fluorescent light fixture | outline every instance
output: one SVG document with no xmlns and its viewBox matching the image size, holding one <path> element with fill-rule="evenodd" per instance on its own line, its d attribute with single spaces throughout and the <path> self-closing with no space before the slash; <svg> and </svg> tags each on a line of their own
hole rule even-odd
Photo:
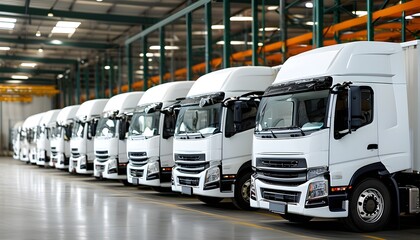
<svg viewBox="0 0 420 240">
<path fill-rule="evenodd" d="M 248 45 L 252 45 L 252 42 L 238 41 L 231 41 L 230 44 L 233 45 L 243 45 L 247 44 Z M 226 43 L 223 41 L 219 41 L 215 44 L 219 45 L 223 45 Z M 258 46 L 263 46 L 263 43 L 258 43 Z"/>
<path fill-rule="evenodd" d="M 44 51 L 43 48 L 39 48 L 38 51 L 40 53 L 42 53 Z"/>
<path fill-rule="evenodd" d="M 8 18 L 0 17 L 0 22 L 17 23 L 15 22 L 18 21 L 14 18 Z"/>
<path fill-rule="evenodd" d="M 146 57 L 160 57 L 160 53 L 146 53 Z M 139 56 L 142 57 L 145 55 L 142 53 L 140 53 Z"/>
<path fill-rule="evenodd" d="M 262 33 L 263 30 L 267 32 L 280 30 L 280 28 L 274 27 L 266 27 L 263 29 L 264 28 L 259 28 L 259 32 L 260 30 Z"/>
<path fill-rule="evenodd" d="M 410 16 L 406 16 L 405 19 L 407 20 L 411 20 L 415 18 L 411 15 Z"/>
<path fill-rule="evenodd" d="M 26 62 L 20 64 L 21 67 L 31 67 L 33 68 L 38 64 L 34 63 L 24 63 Z"/>
<path fill-rule="evenodd" d="M 362 16 L 367 15 L 367 11 L 361 11 L 357 10 L 359 11 L 352 11 L 353 14 L 359 16 L 359 17 Z"/>
<path fill-rule="evenodd" d="M 274 11 L 278 9 L 280 7 L 278 6 L 268 6 L 267 9 L 269 11 Z"/>
<path fill-rule="evenodd" d="M 420 17 L 420 13 L 414 13 L 416 14 L 412 14 L 411 16 L 416 17 Z"/>
<path fill-rule="evenodd" d="M 177 46 L 165 46 L 165 50 L 179 50 L 179 47 Z M 150 46 L 149 49 L 152 50 L 160 50 L 160 46 L 156 45 L 152 45 L 154 46 Z"/>
<path fill-rule="evenodd" d="M 144 73 L 144 71 L 142 70 L 138 70 L 136 71 L 135 72 L 135 73 L 140 75 Z"/>
<path fill-rule="evenodd" d="M 63 21 L 62 21 L 58 21 L 56 25 L 56 27 L 69 28 L 75 28 L 80 27 L 78 26 L 82 23 L 81 22 L 77 22 Z"/>
<path fill-rule="evenodd" d="M 15 84 L 18 84 L 23 82 L 20 80 L 9 80 L 5 82 Z"/>
<path fill-rule="evenodd" d="M 104 0 L 95 0 L 98 2 L 102 2 Z"/>
<path fill-rule="evenodd" d="M 253 21 L 253 18 L 250 16 L 232 16 L 231 18 L 230 16 L 230 21 Z"/>
<path fill-rule="evenodd" d="M 50 9 L 50 13 L 49 11 L 47 15 L 49 17 L 53 17 L 54 15 L 51 11 Z"/>
<path fill-rule="evenodd" d="M 62 74 L 58 74 L 57 77 L 59 79 L 63 78 L 65 76 Z"/>
<path fill-rule="evenodd" d="M 63 43 L 62 41 L 58 40 L 54 39 L 56 40 L 52 40 L 51 43 L 57 45 L 59 45 Z"/>
<path fill-rule="evenodd" d="M 35 35 L 37 37 L 41 37 L 41 32 L 38 30 Z"/>
<path fill-rule="evenodd" d="M 69 34 L 73 34 L 76 30 L 75 28 L 65 27 L 54 27 L 51 32 L 52 33 L 58 33 Z"/>
<path fill-rule="evenodd" d="M 207 35 L 207 31 L 192 31 L 192 35 Z"/>
<path fill-rule="evenodd" d="M 224 25 L 212 25 L 211 28 L 213 30 L 223 30 L 224 29 Z"/>
<path fill-rule="evenodd" d="M 305 23 L 306 25 L 313 26 L 314 24 L 314 22 L 310 21 L 309 21 Z"/>
<path fill-rule="evenodd" d="M 22 80 L 26 80 L 30 77 L 23 75 L 12 75 L 11 78 L 13 79 Z"/>
<path fill-rule="evenodd" d="M 107 66 L 104 66 L 105 71 L 106 70 L 110 70 L 110 66 L 109 65 L 105 65 Z"/>
<path fill-rule="evenodd" d="M 0 29 L 11 30 L 15 27 L 15 23 L 5 22 L 0 22 Z"/>
<path fill-rule="evenodd" d="M 0 51 L 9 51 L 10 49 L 10 47 L 0 47 Z"/>
<path fill-rule="evenodd" d="M 313 3 L 311 2 L 306 2 L 305 5 L 306 8 L 313 8 Z"/>
</svg>

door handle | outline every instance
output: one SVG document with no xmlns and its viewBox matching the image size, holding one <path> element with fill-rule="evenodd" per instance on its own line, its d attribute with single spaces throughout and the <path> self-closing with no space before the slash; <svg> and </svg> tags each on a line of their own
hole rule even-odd
<svg viewBox="0 0 420 240">
<path fill-rule="evenodd" d="M 378 148 L 378 144 L 370 144 L 367 146 L 367 150 L 379 149 Z"/>
</svg>

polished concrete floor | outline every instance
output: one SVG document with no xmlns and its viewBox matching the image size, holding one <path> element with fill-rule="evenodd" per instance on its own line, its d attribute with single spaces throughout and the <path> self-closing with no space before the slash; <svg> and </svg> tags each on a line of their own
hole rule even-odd
<svg viewBox="0 0 420 240">
<path fill-rule="evenodd" d="M 157 193 L 148 188 L 124 187 L 121 183 L 112 181 L 100 181 L 88 176 L 75 176 L 59 170 L 41 168 L 4 157 L 0 157 L 0 239 L 4 240 L 85 239 L 177 239 L 181 240 L 196 239 L 259 239 L 335 239 L 339 238 L 352 239 L 420 239 L 420 219 L 415 217 L 402 217 L 402 230 L 393 229 L 374 233 L 364 234 L 347 232 L 338 221 L 316 219 L 305 225 L 292 224 L 284 220 L 279 216 L 262 210 L 249 212 L 235 209 L 230 201 L 225 201 L 216 206 L 207 206 L 193 198 L 171 193 Z"/>
</svg>

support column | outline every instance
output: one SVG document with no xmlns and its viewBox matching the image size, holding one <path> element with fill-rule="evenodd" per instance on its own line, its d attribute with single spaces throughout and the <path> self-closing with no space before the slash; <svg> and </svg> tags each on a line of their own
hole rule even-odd
<svg viewBox="0 0 420 240">
<path fill-rule="evenodd" d="M 287 37 L 288 39 L 287 32 L 287 13 L 286 2 L 281 0 L 280 1 L 279 5 L 280 23 L 280 28 L 282 47 L 281 46 L 282 60 L 283 64 L 287 59 L 287 51 L 288 53 L 287 44 Z"/>
<path fill-rule="evenodd" d="M 143 91 L 146 91 L 148 88 L 148 81 L 149 75 L 148 73 L 149 67 L 147 53 L 148 49 L 147 36 L 146 36 L 142 38 L 143 60 Z"/>
<path fill-rule="evenodd" d="M 401 42 L 405 42 L 406 40 L 406 18 L 405 20 L 406 15 L 405 11 L 402 12 L 401 21 Z M 407 3 L 406 2 L 406 0 L 401 0 L 401 4 Z"/>
<path fill-rule="evenodd" d="M 101 96 L 99 94 L 99 89 L 100 77 L 99 75 L 100 71 L 99 67 L 100 68 L 99 60 L 97 57 L 95 65 L 95 98 L 101 98 Z"/>
<path fill-rule="evenodd" d="M 206 34 L 205 41 L 205 57 L 206 73 L 207 73 L 211 72 L 212 50 L 212 31 L 211 27 L 212 23 L 212 7 L 211 2 L 205 4 L 205 23 L 206 27 L 205 27 L 207 35 Z M 186 79 L 189 80 L 191 79 Z"/>
<path fill-rule="evenodd" d="M 262 22 L 261 20 L 262 36 L 261 41 L 263 44 L 263 48 L 265 45 L 265 30 L 266 26 L 265 22 L 266 22 L 265 18 L 266 10 L 265 4 L 265 0 L 262 0 L 262 4 L 261 2 L 262 8 Z M 265 50 L 264 50 L 262 51 L 261 52 L 261 56 L 263 60 L 263 65 L 266 66 L 267 64 L 265 54 Z"/>
<path fill-rule="evenodd" d="M 253 17 L 252 26 L 252 64 L 253 66 L 257 66 L 258 64 L 258 32 L 259 32 L 258 25 L 258 0 L 252 0 L 252 19 Z"/>
<path fill-rule="evenodd" d="M 118 64 L 117 73 L 116 75 L 118 79 L 117 90 L 117 94 L 119 94 L 123 91 L 121 89 L 122 83 L 122 73 L 121 69 L 122 65 L 122 50 L 120 46 L 118 53 Z"/>
<path fill-rule="evenodd" d="M 340 23 L 341 20 L 340 13 L 341 0 L 335 0 L 335 6 L 333 14 L 333 23 L 335 24 Z M 337 43 L 341 43 L 340 38 L 340 34 L 337 32 L 334 33 L 334 38 Z"/>
<path fill-rule="evenodd" d="M 186 57 L 186 70 L 187 68 L 186 78 L 187 80 L 191 80 L 192 78 L 192 61 L 193 63 L 192 56 L 192 13 L 190 12 L 186 14 L 186 52 L 187 56 Z"/>
<path fill-rule="evenodd" d="M 318 48 L 323 46 L 323 13 L 324 15 L 323 7 L 323 0 L 315 0 L 314 2 L 315 22 L 314 20 L 315 30 L 315 46 Z"/>
<path fill-rule="evenodd" d="M 224 42 L 223 49 L 223 68 L 228 68 L 232 65 L 230 63 L 231 47 L 230 40 L 231 42 L 230 36 L 231 32 L 230 31 L 230 0 L 223 0 L 223 13 L 224 33 L 223 38 Z"/>
<path fill-rule="evenodd" d="M 374 41 L 374 31 L 372 15 L 373 13 L 373 0 L 367 0 L 367 40 L 370 41 Z"/>
<path fill-rule="evenodd" d="M 89 95 L 90 91 L 89 86 L 89 68 L 86 66 L 84 69 L 84 75 L 83 73 L 84 77 L 85 91 L 86 98 L 85 101 L 88 101 L 89 99 Z"/>
<path fill-rule="evenodd" d="M 131 44 L 127 44 L 129 45 L 125 45 L 126 53 L 127 72 L 128 80 L 128 92 L 130 92 L 132 91 L 133 75 L 133 70 L 132 53 Z"/>
<path fill-rule="evenodd" d="M 104 98 L 108 97 L 105 94 L 105 89 L 106 73 L 105 68 L 104 68 L 106 64 L 105 63 L 105 57 L 104 57 L 101 62 L 102 63 L 101 66 L 101 96 Z"/>
<path fill-rule="evenodd" d="M 76 65 L 76 76 L 75 74 L 76 82 L 76 95 L 75 104 L 80 104 L 80 99 L 81 89 L 80 84 L 81 86 L 80 79 L 80 66 L 81 68 L 80 63 L 80 61 L 78 61 Z"/>
<path fill-rule="evenodd" d="M 108 83 L 109 95 L 110 99 L 113 95 L 113 87 L 114 75 L 113 62 L 111 57 L 109 57 L 107 63 L 108 61 L 108 65 L 110 68 L 108 71 Z"/>
<path fill-rule="evenodd" d="M 159 71 L 159 75 L 160 77 L 159 84 L 161 84 L 164 82 L 165 64 L 165 31 L 164 27 L 160 27 L 159 30 L 160 48 L 160 54 Z"/>
</svg>

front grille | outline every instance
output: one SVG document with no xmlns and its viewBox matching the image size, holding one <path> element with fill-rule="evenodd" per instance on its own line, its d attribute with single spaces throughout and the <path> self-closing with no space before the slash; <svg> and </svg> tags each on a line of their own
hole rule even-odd
<svg viewBox="0 0 420 240">
<path fill-rule="evenodd" d="M 193 177 L 183 177 L 179 176 L 178 179 L 178 181 L 180 185 L 193 186 L 198 186 L 199 184 L 199 178 Z"/>
<path fill-rule="evenodd" d="M 306 177 L 307 171 L 307 167 L 306 160 L 301 158 L 297 159 L 283 158 L 256 158 L 256 178 L 268 183 L 275 184 L 279 184 L 279 183 L 291 185 L 295 185 L 303 183 L 307 181 Z"/>
<path fill-rule="evenodd" d="M 277 201 L 289 203 L 297 203 L 299 202 L 301 193 L 300 192 L 284 191 L 274 190 L 270 189 L 266 189 L 262 188 L 261 191 L 262 198 L 266 200 Z"/>
<path fill-rule="evenodd" d="M 175 159 L 174 159 L 177 166 L 177 170 L 184 173 L 195 173 L 193 174 L 199 173 L 210 167 L 210 166 L 209 162 L 206 162 L 205 158 L 205 154 L 175 154 Z"/>
<path fill-rule="evenodd" d="M 144 170 L 142 169 L 136 170 L 138 169 L 130 169 L 130 175 L 133 177 L 139 177 L 139 178 L 143 177 Z"/>
<path fill-rule="evenodd" d="M 71 148 L 71 154 L 72 158 L 79 158 L 80 156 L 80 154 L 78 148 Z"/>
<path fill-rule="evenodd" d="M 99 162 L 104 162 L 108 160 L 109 158 L 108 151 L 106 150 L 104 151 L 95 151 L 95 156 Z"/>
<path fill-rule="evenodd" d="M 104 165 L 96 165 L 96 167 L 95 167 L 97 171 L 102 172 L 104 171 L 105 167 Z"/>
<path fill-rule="evenodd" d="M 56 147 L 51 147 L 51 150 L 56 150 Z"/>
<path fill-rule="evenodd" d="M 145 152 L 129 152 L 128 155 L 128 157 L 130 161 L 133 165 L 140 166 L 141 166 L 145 165 L 148 161 L 147 153 Z"/>
</svg>

